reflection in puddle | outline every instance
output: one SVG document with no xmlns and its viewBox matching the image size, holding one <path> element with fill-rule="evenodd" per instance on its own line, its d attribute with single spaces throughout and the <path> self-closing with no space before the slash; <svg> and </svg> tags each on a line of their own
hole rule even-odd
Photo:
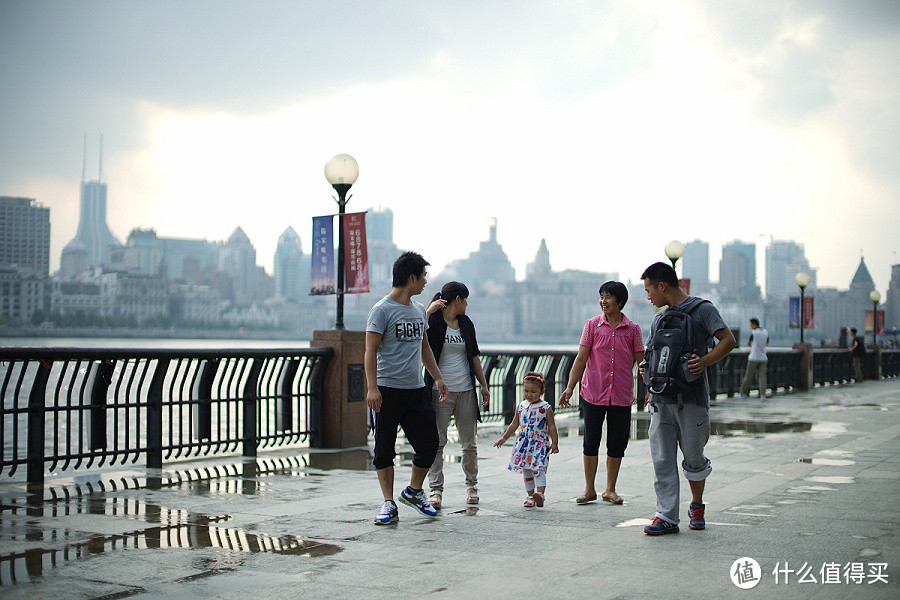
<svg viewBox="0 0 900 600">
<path fill-rule="evenodd" d="M 287 535 L 278 537 L 261 534 L 251 534 L 239 529 L 224 528 L 198 524 L 186 524 L 160 527 L 152 527 L 141 531 L 105 536 L 94 536 L 83 542 L 69 544 L 60 549 L 35 548 L 13 553 L 0 555 L 0 586 L 28 582 L 33 577 L 43 576 L 44 572 L 67 562 L 98 554 L 131 549 L 196 548 L 213 548 L 250 553 L 267 553 L 313 557 L 336 554 L 342 550 L 339 546 L 306 540 Z"/>
<path fill-rule="evenodd" d="M 197 548 L 211 548 L 248 553 L 267 553 L 313 557 L 335 554 L 342 550 L 340 546 L 301 539 L 291 535 L 277 536 L 249 533 L 241 529 L 222 527 L 217 524 L 231 520 L 231 515 L 205 515 L 181 509 L 171 509 L 132 498 L 72 495 L 67 491 L 64 497 L 45 501 L 43 492 L 28 494 L 25 505 L 17 504 L 14 499 L 3 499 L 3 514 L 12 518 L 0 522 L 4 539 L 40 543 L 44 546 L 0 555 L 0 586 L 27 582 L 64 563 L 98 554 L 130 549 Z M 83 535 L 66 527 L 54 528 L 42 527 L 38 521 L 24 521 L 15 517 L 51 517 L 84 514 L 142 520 L 155 526 L 126 533 L 109 535 L 93 535 L 84 540 Z M 77 536 L 79 541 L 68 541 Z M 50 549 L 46 545 L 59 546 Z"/>
</svg>

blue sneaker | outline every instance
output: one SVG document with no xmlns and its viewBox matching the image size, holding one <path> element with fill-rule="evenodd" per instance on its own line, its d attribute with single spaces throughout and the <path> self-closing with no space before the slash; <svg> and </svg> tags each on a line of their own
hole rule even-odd
<svg viewBox="0 0 900 600">
<path fill-rule="evenodd" d="M 689 509 L 690 523 L 689 528 L 693 530 L 701 530 L 705 529 L 705 504 L 699 503 L 691 502 Z"/>
<path fill-rule="evenodd" d="M 425 499 L 424 490 L 413 491 L 408 485 L 401 493 L 399 499 L 401 502 L 415 509 L 424 516 L 433 517 L 437 516 L 437 510 Z"/>
<path fill-rule="evenodd" d="M 644 534 L 653 535 L 675 534 L 679 533 L 679 529 L 678 525 L 664 520 L 659 517 L 655 517 L 651 525 L 646 526 L 644 529 Z"/>
<path fill-rule="evenodd" d="M 380 511 L 373 520 L 376 525 L 387 525 L 397 523 L 399 520 L 398 510 L 396 505 L 392 500 L 388 500 L 383 503 Z"/>
</svg>

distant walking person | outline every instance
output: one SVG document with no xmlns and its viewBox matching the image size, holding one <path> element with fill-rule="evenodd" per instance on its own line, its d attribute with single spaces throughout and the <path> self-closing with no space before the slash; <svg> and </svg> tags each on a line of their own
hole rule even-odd
<svg viewBox="0 0 900 600">
<path fill-rule="evenodd" d="M 655 475 L 654 486 L 657 498 L 657 509 L 652 524 L 645 527 L 643 532 L 653 536 L 680 532 L 678 515 L 680 486 L 678 471 L 677 450 L 680 445 L 683 457 L 681 465 L 692 494 L 692 501 L 689 507 L 690 529 L 705 530 L 705 505 L 702 498 L 706 480 L 713 467 L 703 452 L 710 433 L 709 414 L 709 391 L 706 368 L 723 359 L 736 345 L 735 338 L 716 308 L 708 301 L 689 296 L 679 287 L 676 272 L 670 265 L 659 262 L 649 266 L 641 276 L 649 299 L 657 308 L 670 307 L 654 316 L 640 374 L 649 382 L 649 404 L 651 419 L 649 430 L 649 440 Z M 714 336 L 719 342 L 709 351 L 708 344 Z M 681 362 L 685 353 L 690 357 Z"/>
<path fill-rule="evenodd" d="M 751 333 L 747 344 L 750 348 L 748 362 L 740 392 L 741 398 L 747 398 L 749 394 L 755 375 L 758 375 L 758 381 L 759 397 L 764 399 L 767 395 L 767 362 L 766 347 L 769 341 L 769 335 L 766 329 L 760 327 L 760 321 L 756 318 L 750 318 Z"/>
<path fill-rule="evenodd" d="M 398 427 L 402 428 L 414 451 L 410 484 L 401 492 L 399 500 L 426 516 L 434 517 L 438 512 L 427 502 L 422 488 L 425 477 L 436 456 L 438 441 L 435 413 L 422 373 L 422 364 L 435 381 L 440 401 L 446 399 L 448 391 L 425 335 L 427 327 L 424 307 L 411 299 L 422 292 L 426 282 L 426 266 L 430 264 L 418 253 L 405 252 L 394 262 L 392 291 L 371 308 L 367 319 L 364 362 L 367 388 L 366 403 L 374 412 L 375 430 L 374 464 L 384 500 L 381 510 L 374 519 L 376 526 L 396 523 L 399 519 L 397 507 L 393 499 L 395 445 Z"/>
<path fill-rule="evenodd" d="M 426 372 L 425 379 L 426 386 L 432 391 L 433 405 L 436 413 L 439 442 L 436 457 L 427 475 L 431 491 L 429 501 L 435 509 L 441 509 L 444 486 L 443 457 L 450 419 L 454 418 L 462 451 L 462 465 L 467 491 L 466 503 L 470 505 L 478 504 L 479 500 L 477 487 L 478 463 L 476 440 L 477 421 L 480 421 L 480 406 L 487 408 L 490 398 L 489 387 L 482 368 L 474 324 L 466 314 L 468 304 L 469 290 L 462 282 L 452 281 L 445 284 L 432 300 L 426 311 L 429 326 L 427 334 L 428 342 L 449 390 L 449 396 L 443 402 L 430 374 Z M 481 387 L 480 404 L 476 394 L 476 380 Z"/>
<path fill-rule="evenodd" d="M 597 500 L 595 481 L 599 461 L 598 457 L 604 418 L 607 422 L 606 488 L 600 499 L 613 504 L 622 504 L 623 500 L 616 492 L 617 477 L 629 438 L 634 390 L 633 364 L 643 361 L 644 349 L 641 328 L 620 312 L 628 300 L 628 290 L 622 282 L 606 281 L 599 290 L 602 314 L 585 322 L 576 358 L 570 371 L 567 386 L 560 399 L 560 407 L 567 407 L 574 392 L 575 385 L 581 382 L 580 393 L 584 423 L 583 454 L 585 485 L 584 493 L 576 499 L 576 503 L 584 504 Z"/>
<path fill-rule="evenodd" d="M 863 379 L 863 374 L 861 366 L 861 363 L 866 354 L 865 341 L 864 337 L 857 335 L 857 328 L 851 328 L 850 332 L 853 340 L 849 350 L 852 356 L 852 364 L 855 382 L 861 382 Z"/>
</svg>

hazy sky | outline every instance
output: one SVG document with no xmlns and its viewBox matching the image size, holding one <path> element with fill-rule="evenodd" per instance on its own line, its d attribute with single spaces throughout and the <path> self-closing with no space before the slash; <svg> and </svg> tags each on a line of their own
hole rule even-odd
<svg viewBox="0 0 900 600">
<path fill-rule="evenodd" d="M 758 283 L 764 284 L 764 247 L 771 237 L 802 242 L 822 285 L 847 287 L 862 253 L 883 296 L 900 243 L 900 1 L 880 1 L 600 1 L 360 2 L 111 1 L 43 2 L 0 0 L 0 194 L 32 197 L 51 209 L 53 269 L 76 228 L 84 133 L 88 132 L 88 179 L 97 178 L 99 135 L 104 134 L 103 176 L 109 187 L 108 225 L 123 242 L 133 227 L 153 227 L 162 236 L 225 239 L 240 224 L 256 246 L 259 263 L 271 270 L 277 236 L 291 224 L 309 253 L 311 217 L 337 211 L 322 168 L 331 155 L 346 152 L 356 157 L 361 170 L 348 211 L 383 205 L 394 210 L 396 244 L 422 252 L 437 272 L 448 261 L 465 256 L 487 237 L 490 217 L 499 219 L 499 239 L 521 277 L 544 236 L 554 267 L 619 272 L 623 280 L 638 278 L 645 265 L 662 258 L 666 241 L 702 239 L 711 242 L 711 279 L 717 280 L 721 244 L 737 238 L 758 244 Z"/>
</svg>

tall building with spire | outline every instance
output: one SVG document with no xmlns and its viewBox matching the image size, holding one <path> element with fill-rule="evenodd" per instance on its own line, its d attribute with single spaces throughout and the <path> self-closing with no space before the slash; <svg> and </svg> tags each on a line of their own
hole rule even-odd
<svg viewBox="0 0 900 600">
<path fill-rule="evenodd" d="M 63 248 L 60 263 L 60 274 L 65 278 L 75 277 L 88 268 L 101 266 L 107 261 L 108 247 L 121 247 L 121 243 L 110 231 L 106 221 L 107 209 L 107 184 L 103 182 L 102 165 L 102 138 L 101 136 L 99 172 L 97 181 L 86 181 L 86 134 L 85 136 L 85 153 L 80 194 L 79 222 L 76 236 Z"/>
</svg>

